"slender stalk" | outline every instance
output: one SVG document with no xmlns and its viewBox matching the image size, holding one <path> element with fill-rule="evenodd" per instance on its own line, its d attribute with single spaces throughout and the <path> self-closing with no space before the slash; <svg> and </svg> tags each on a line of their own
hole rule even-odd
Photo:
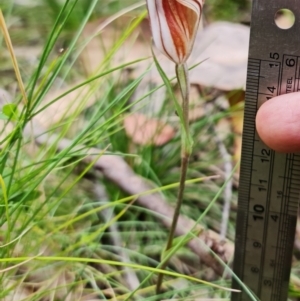
<svg viewBox="0 0 300 301">
<path fill-rule="evenodd" d="M 188 166 L 189 157 L 190 157 L 192 149 L 192 141 L 191 137 L 189 133 L 189 104 L 190 86 L 187 67 L 186 63 L 182 64 L 176 64 L 176 74 L 182 97 L 182 113 L 183 118 L 182 123 L 182 130 L 181 137 L 182 141 L 181 150 L 181 163 L 180 182 L 178 194 L 177 201 L 167 242 L 165 252 L 169 251 L 172 247 L 174 235 L 176 229 L 181 207 L 183 201 L 183 197 Z M 156 286 L 156 294 L 159 294 L 161 292 L 161 288 L 163 281 L 163 274 L 159 274 Z M 164 270 L 166 269 L 169 260 L 167 260 L 162 263 L 161 269 Z"/>
</svg>

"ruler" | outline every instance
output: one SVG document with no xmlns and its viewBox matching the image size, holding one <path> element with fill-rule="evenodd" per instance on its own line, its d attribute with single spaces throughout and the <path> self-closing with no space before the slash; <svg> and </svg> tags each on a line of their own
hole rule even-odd
<svg viewBox="0 0 300 301">
<path fill-rule="evenodd" d="M 236 275 L 246 286 L 248 290 L 241 286 L 238 281 L 233 280 L 233 288 L 242 290 L 242 293 L 232 293 L 231 301 L 246 301 L 250 300 L 273 301 L 287 301 L 289 281 L 300 191 L 300 154 L 281 154 L 270 149 L 262 142 L 255 129 L 255 119 L 257 111 L 261 104 L 275 96 L 292 92 L 300 91 L 300 0 L 253 0 L 246 91 L 243 138 L 237 220 L 236 225 L 236 234 L 233 270 Z M 290 29 L 281 29 L 276 25 L 274 17 L 280 9 L 288 9 L 295 14 L 295 24 Z"/>
</svg>

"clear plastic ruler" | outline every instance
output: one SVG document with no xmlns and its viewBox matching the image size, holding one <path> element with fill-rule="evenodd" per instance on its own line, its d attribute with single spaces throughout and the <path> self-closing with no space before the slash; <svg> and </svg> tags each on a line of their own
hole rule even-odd
<svg viewBox="0 0 300 301">
<path fill-rule="evenodd" d="M 232 293 L 232 301 L 260 300 L 265 301 L 287 301 L 289 281 L 300 191 L 300 154 L 281 154 L 270 149 L 262 142 L 255 129 L 255 119 L 257 111 L 261 104 L 275 96 L 300 91 L 300 0 L 253 0 L 246 92 L 243 139 L 236 233 L 234 262 L 233 269 L 235 273 L 254 295 L 252 297 L 233 279 L 233 288 L 242 290 L 242 293 Z M 289 28 L 288 24 L 281 24 L 274 16 L 283 16 L 288 9 L 296 19 L 286 21 L 294 25 Z"/>
</svg>

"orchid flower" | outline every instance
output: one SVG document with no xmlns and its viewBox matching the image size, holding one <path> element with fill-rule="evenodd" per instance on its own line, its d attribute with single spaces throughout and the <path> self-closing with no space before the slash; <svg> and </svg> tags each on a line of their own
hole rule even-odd
<svg viewBox="0 0 300 301">
<path fill-rule="evenodd" d="M 170 59 L 177 64 L 182 64 L 187 60 L 191 53 L 200 21 L 201 17 L 204 0 L 147 0 L 147 4 L 153 39 L 156 47 Z"/>
<path fill-rule="evenodd" d="M 179 189 L 178 194 L 177 201 L 169 234 L 166 246 L 165 251 L 162 255 L 163 260 L 160 266 L 161 269 L 165 269 L 169 259 L 165 256 L 172 247 L 173 243 L 173 239 L 179 216 L 182 203 L 189 158 L 192 150 L 192 139 L 189 130 L 189 102 L 190 86 L 188 74 L 188 70 L 186 62 L 190 55 L 194 44 L 202 13 L 203 5 L 205 0 L 146 0 L 147 4 L 150 22 L 154 43 L 159 50 L 175 63 L 176 67 L 176 74 L 182 97 L 182 108 L 174 98 L 176 108 L 182 124 L 181 169 Z M 163 274 L 159 273 L 156 288 L 157 295 L 161 292 L 161 286 L 163 282 Z M 163 79 L 166 77 L 158 62 L 155 57 L 156 65 Z"/>
</svg>

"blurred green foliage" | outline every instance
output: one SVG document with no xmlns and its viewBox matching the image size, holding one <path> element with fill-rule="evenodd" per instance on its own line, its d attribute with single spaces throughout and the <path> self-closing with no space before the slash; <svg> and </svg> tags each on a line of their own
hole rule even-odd
<svg viewBox="0 0 300 301">
<path fill-rule="evenodd" d="M 239 22 L 242 21 L 243 17 L 245 13 L 249 12 L 250 4 L 250 0 L 206 0 L 206 10 L 207 14 L 206 17 L 207 17 L 211 20 L 223 20 Z"/>
</svg>

